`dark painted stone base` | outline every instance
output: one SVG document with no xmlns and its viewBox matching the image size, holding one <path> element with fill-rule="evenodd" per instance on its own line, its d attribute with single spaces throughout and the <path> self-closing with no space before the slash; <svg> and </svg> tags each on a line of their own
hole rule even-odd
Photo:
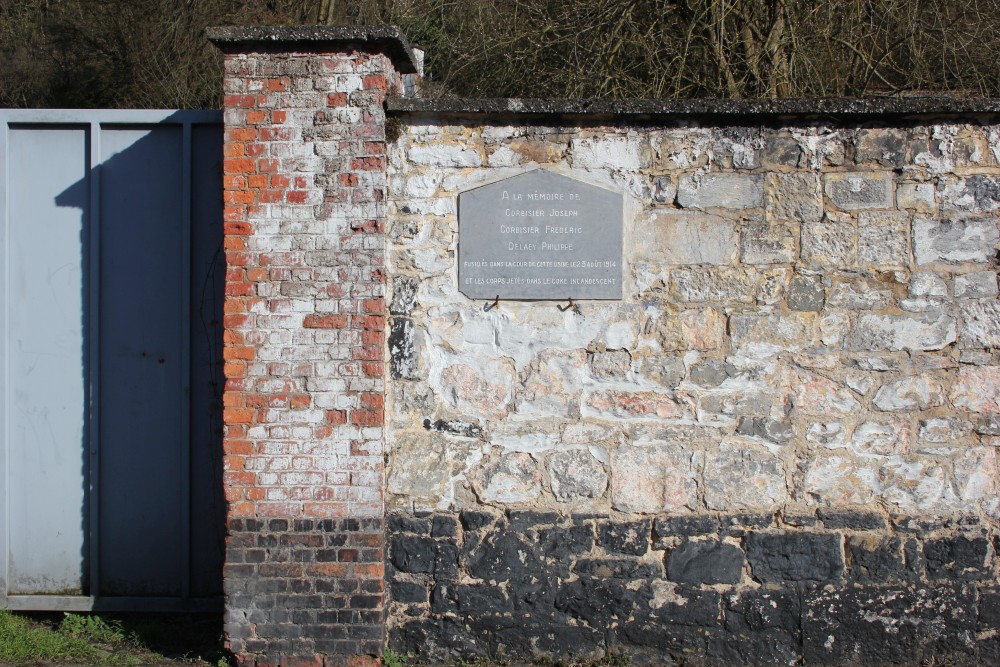
<svg viewBox="0 0 1000 667">
<path fill-rule="evenodd" d="M 466 511 L 460 514 L 396 515 L 388 517 L 389 638 L 392 650 L 434 660 L 504 657 L 511 660 L 586 661 L 619 654 L 638 664 L 766 665 L 773 664 L 860 665 L 911 664 L 938 659 L 952 665 L 1000 665 L 1000 604 L 995 537 L 973 517 L 951 522 L 928 522 L 861 511 L 787 517 L 765 515 L 670 517 L 626 521 L 590 515 L 559 516 L 551 513 Z"/>
<path fill-rule="evenodd" d="M 231 519 L 228 524 L 227 557 L 224 573 L 226 604 L 225 628 L 228 646 L 242 665 L 311 665 L 316 667 L 364 664 L 366 656 L 381 656 L 384 643 L 384 533 L 382 519 L 340 520 Z"/>
</svg>

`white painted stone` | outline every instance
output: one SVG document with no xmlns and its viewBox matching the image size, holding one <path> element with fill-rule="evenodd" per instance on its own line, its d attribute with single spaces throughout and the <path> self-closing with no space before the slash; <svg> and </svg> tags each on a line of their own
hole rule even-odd
<svg viewBox="0 0 1000 667">
<path fill-rule="evenodd" d="M 896 454 L 904 454 L 909 451 L 911 440 L 909 427 L 905 422 L 897 421 L 874 421 L 870 420 L 859 424 L 855 429 L 850 442 L 851 449 L 859 456 L 890 456 Z"/>
<path fill-rule="evenodd" d="M 734 264 L 738 253 L 739 237 L 734 221 L 716 216 L 655 209 L 640 225 L 633 236 L 636 257 L 674 265 L 708 264 L 715 265 Z"/>
<path fill-rule="evenodd" d="M 756 175 L 736 174 L 696 174 L 685 176 L 680 180 L 677 197 L 678 204 L 685 208 L 724 208 L 742 210 L 762 207 L 764 202 L 762 177 Z"/>
<path fill-rule="evenodd" d="M 611 456 L 612 494 L 612 506 L 618 511 L 651 514 L 697 509 L 698 505 L 698 481 L 702 476 L 704 457 L 702 452 L 688 450 L 679 445 L 625 446 L 615 451 Z"/>
<path fill-rule="evenodd" d="M 548 458 L 548 469 L 553 494 L 558 502 L 571 502 L 584 499 L 600 499 L 608 486 L 608 476 L 604 466 L 586 449 L 577 449 L 553 454 Z"/>
<path fill-rule="evenodd" d="M 541 489 L 541 476 L 536 462 L 529 453 L 515 452 L 492 459 L 487 459 L 469 473 L 469 479 L 473 490 L 481 501 L 488 504 L 515 504 L 528 503 L 538 499 Z"/>
<path fill-rule="evenodd" d="M 877 469 L 847 456 L 826 456 L 818 455 L 809 460 L 802 485 L 802 499 L 809 505 L 841 506 L 846 505 L 867 505 L 875 499 L 881 490 L 881 486 Z"/>
<path fill-rule="evenodd" d="M 954 276 L 954 293 L 956 299 L 993 298 L 998 296 L 998 290 L 997 273 L 993 271 L 980 271 Z"/>
<path fill-rule="evenodd" d="M 785 468 L 782 461 L 767 451 L 749 447 L 737 441 L 731 440 L 723 443 L 721 447 L 705 453 L 705 502 L 710 510 L 721 511 L 738 511 L 742 510 L 761 511 L 772 510 L 782 505 L 788 498 Z"/>
<path fill-rule="evenodd" d="M 873 400 L 873 405 L 877 410 L 887 411 L 924 410 L 944 404 L 944 389 L 942 384 L 933 378 L 923 377 L 905 377 L 894 382 L 883 385 L 876 394 Z"/>
<path fill-rule="evenodd" d="M 904 183 L 897 186 L 896 195 L 897 204 L 899 208 L 912 210 L 918 213 L 933 213 L 937 210 L 936 191 L 935 185 L 931 183 Z"/>
<path fill-rule="evenodd" d="M 952 263 L 973 262 L 986 263 L 995 256 L 995 247 L 1000 237 L 995 219 L 941 219 L 917 217 L 913 223 L 913 240 L 915 261 L 920 265 L 938 262 Z"/>
<path fill-rule="evenodd" d="M 618 136 L 612 136 L 589 138 L 576 138 L 571 140 L 571 163 L 574 168 L 593 170 L 603 169 L 612 170 L 637 170 L 646 166 L 642 148 L 638 139 L 634 137 Z"/>
<path fill-rule="evenodd" d="M 974 347 L 995 348 L 1000 348 L 1000 301 L 995 300 L 969 301 L 962 303 L 961 308 L 963 323 L 961 338 L 962 346 L 968 348 Z"/>
<path fill-rule="evenodd" d="M 476 167 L 481 166 L 482 160 L 478 152 L 474 149 L 455 144 L 445 143 L 436 143 L 434 144 L 417 144 L 410 147 L 408 154 L 409 160 L 415 164 L 427 166 L 444 167 Z"/>
</svg>

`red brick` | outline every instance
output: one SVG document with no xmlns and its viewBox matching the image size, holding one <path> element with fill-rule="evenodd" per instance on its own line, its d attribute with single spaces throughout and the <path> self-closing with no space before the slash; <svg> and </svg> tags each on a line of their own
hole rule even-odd
<svg viewBox="0 0 1000 667">
<path fill-rule="evenodd" d="M 339 314 L 333 314 L 331 315 L 309 315 L 305 317 L 303 325 L 306 328 L 343 329 L 348 325 L 348 316 Z"/>
</svg>

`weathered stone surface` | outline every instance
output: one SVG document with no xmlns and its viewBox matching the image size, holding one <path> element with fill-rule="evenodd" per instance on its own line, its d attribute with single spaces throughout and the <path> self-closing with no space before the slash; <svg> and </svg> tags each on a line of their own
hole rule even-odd
<svg viewBox="0 0 1000 667">
<path fill-rule="evenodd" d="M 751 222 L 743 225 L 741 233 L 740 244 L 741 253 L 740 258 L 743 263 L 752 265 L 763 264 L 776 264 L 789 263 L 795 260 L 797 250 L 795 233 L 790 225 L 784 224 L 771 224 L 764 222 Z"/>
<path fill-rule="evenodd" d="M 455 364 L 444 368 L 441 374 L 442 396 L 455 408 L 473 415 L 493 419 L 507 417 L 513 397 L 514 374 L 512 364 L 507 361 L 496 361 L 481 364 L 476 367 L 465 364 Z"/>
<path fill-rule="evenodd" d="M 503 455 L 495 459 L 486 460 L 470 472 L 469 477 L 473 490 L 483 503 L 525 503 L 536 499 L 541 491 L 541 477 L 537 464 L 530 454 L 517 452 Z"/>
<path fill-rule="evenodd" d="M 939 382 L 931 378 L 923 377 L 906 377 L 891 383 L 883 385 L 876 394 L 873 400 L 873 406 L 880 411 L 916 410 L 922 410 L 941 405 L 944 400 L 944 386 Z"/>
<path fill-rule="evenodd" d="M 734 221 L 712 215 L 666 210 L 654 210 L 647 221 L 643 222 L 634 235 L 636 256 L 643 259 L 654 260 L 670 265 L 690 265 L 694 264 L 727 265 L 735 262 L 739 248 L 739 235 Z"/>
<path fill-rule="evenodd" d="M 894 194 L 891 174 L 876 172 L 842 172 L 824 174 L 824 189 L 827 199 L 842 210 L 849 211 L 865 209 L 888 209 L 893 207 Z"/>
<path fill-rule="evenodd" d="M 573 139 L 570 144 L 572 167 L 590 170 L 604 169 L 615 170 L 636 170 L 646 166 L 649 160 L 649 148 L 641 145 L 637 137 L 608 135 L 604 137 L 583 138 Z"/>
<path fill-rule="evenodd" d="M 870 420 L 861 423 L 855 429 L 850 441 L 851 448 L 857 453 L 864 456 L 876 455 L 883 456 L 906 453 L 909 449 L 911 444 L 911 433 L 908 425 L 895 421 L 878 421 Z"/>
<path fill-rule="evenodd" d="M 959 658 L 958 664 L 974 664 L 966 652 L 968 643 L 964 638 L 969 637 L 974 623 L 972 591 L 958 587 L 944 587 L 929 589 L 923 587 L 903 588 L 893 587 L 829 591 L 818 589 L 805 596 L 803 615 L 803 655 L 807 664 L 832 664 L 841 665 L 864 664 L 919 664 L 921 657 L 940 651 L 942 655 Z"/>
<path fill-rule="evenodd" d="M 843 505 L 859 505 L 871 503 L 881 490 L 878 471 L 872 467 L 845 456 L 815 456 L 810 460 L 802 485 L 803 499 L 810 504 Z"/>
<path fill-rule="evenodd" d="M 405 495 L 419 503 L 436 504 L 437 500 L 448 495 L 448 487 L 451 471 L 445 448 L 428 434 L 406 432 L 397 434 L 393 444 L 391 461 L 387 475 L 387 491 L 391 494 Z"/>
<path fill-rule="evenodd" d="M 1000 208 L 1000 179 L 994 176 L 974 175 L 966 178 L 954 179 L 948 179 L 942 195 L 942 210 L 951 210 L 990 213 Z"/>
<path fill-rule="evenodd" d="M 980 271 L 954 276 L 954 296 L 958 299 L 993 298 L 998 296 L 997 272 L 992 271 Z"/>
<path fill-rule="evenodd" d="M 787 294 L 787 301 L 789 309 L 797 311 L 821 311 L 825 301 L 825 289 L 820 278 L 815 276 L 796 275 L 790 282 Z"/>
<path fill-rule="evenodd" d="M 395 379 L 417 379 L 419 375 L 419 359 L 418 350 L 421 337 L 418 330 L 414 326 L 412 320 L 405 318 L 394 318 L 391 324 L 388 339 L 391 377 Z"/>
<path fill-rule="evenodd" d="M 594 392 L 585 397 L 584 404 L 585 410 L 599 416 L 632 419 L 683 419 L 691 416 L 691 405 L 684 395 L 676 393 L 669 394 L 654 392 L 632 392 L 608 390 Z"/>
<path fill-rule="evenodd" d="M 656 323 L 653 331 L 663 351 L 712 350 L 720 347 L 724 339 L 726 322 L 725 316 L 714 308 L 684 310 L 676 313 L 665 313 Z"/>
<path fill-rule="evenodd" d="M 847 537 L 845 545 L 846 561 L 848 577 L 855 581 L 869 583 L 887 583 L 901 580 L 905 572 L 900 538 L 895 537 L 851 535 Z"/>
<path fill-rule="evenodd" d="M 684 378 L 686 371 L 682 355 L 672 355 L 656 354 L 642 358 L 639 365 L 639 371 L 642 376 L 656 383 L 663 388 L 675 389 Z"/>
<path fill-rule="evenodd" d="M 910 265 L 911 243 L 909 238 L 910 226 L 909 218 L 905 213 L 893 211 L 864 211 L 859 214 L 858 227 L 858 244 L 857 257 L 859 265 L 883 268 L 905 268 Z"/>
<path fill-rule="evenodd" d="M 975 347 L 1000 348 L 1000 303 L 996 300 L 967 302 L 961 305 L 963 325 L 961 336 L 961 343 L 963 347 L 970 348 Z"/>
<path fill-rule="evenodd" d="M 670 272 L 670 289 L 679 301 L 697 303 L 716 301 L 724 303 L 730 302 L 751 303 L 755 300 L 759 279 L 756 273 L 734 269 L 707 269 L 678 269 Z"/>
<path fill-rule="evenodd" d="M 922 444 L 938 445 L 943 444 L 954 444 L 972 432 L 972 423 L 965 420 L 954 418 L 932 418 L 921 421 L 918 436 L 918 442 Z"/>
<path fill-rule="evenodd" d="M 855 162 L 861 164 L 874 162 L 880 165 L 888 167 L 901 167 L 905 163 L 909 138 L 904 130 L 884 128 L 877 129 L 863 129 L 858 131 L 855 141 Z"/>
<path fill-rule="evenodd" d="M 477 167 L 482 165 L 482 158 L 474 148 L 445 143 L 436 144 L 416 144 L 411 146 L 408 152 L 408 159 L 415 164 L 436 167 Z"/>
<path fill-rule="evenodd" d="M 897 204 L 900 209 L 908 209 L 920 213 L 933 213 L 937 211 L 936 189 L 933 183 L 902 183 L 897 186 L 896 195 Z"/>
<path fill-rule="evenodd" d="M 974 262 L 983 263 L 990 261 L 995 255 L 994 247 L 1000 239 L 996 220 L 992 218 L 979 219 L 973 218 L 947 218 L 943 219 L 916 217 L 913 222 L 913 240 L 915 261 L 919 265 L 929 264 L 937 262 L 952 263 Z"/>
<path fill-rule="evenodd" d="M 761 417 L 741 417 L 737 426 L 737 434 L 748 437 L 758 438 L 779 444 L 791 441 L 794 437 L 794 431 L 791 424 L 786 421 L 779 421 Z"/>
<path fill-rule="evenodd" d="M 698 506 L 697 485 L 703 469 L 704 457 L 700 452 L 687 451 L 679 446 L 654 446 L 646 447 L 624 446 L 615 451 L 611 456 L 612 487 L 612 505 L 615 509 L 626 512 L 646 513 L 673 512 L 684 509 L 694 509 Z"/>
<path fill-rule="evenodd" d="M 392 297 L 389 308 L 389 312 L 394 315 L 409 315 L 416 306 L 416 295 L 419 282 L 416 278 L 400 277 L 393 280 L 392 287 Z"/>
<path fill-rule="evenodd" d="M 844 222 L 827 222 L 825 223 L 812 223 L 803 225 L 801 233 L 801 254 L 804 261 L 814 265 L 829 265 L 837 267 L 846 267 L 853 266 L 857 258 L 857 231 L 852 224 Z"/>
<path fill-rule="evenodd" d="M 651 525 L 649 520 L 627 522 L 617 522 L 607 521 L 599 523 L 597 527 L 597 544 L 610 553 L 641 556 L 649 550 Z"/>
<path fill-rule="evenodd" d="M 870 350 L 938 350 L 955 341 L 957 337 L 957 323 L 954 317 L 943 313 L 930 312 L 920 315 L 887 315 L 865 314 L 861 315 L 845 342 L 846 349 L 855 351 Z"/>
<path fill-rule="evenodd" d="M 860 509 L 840 509 L 820 508 L 817 513 L 826 528 L 835 530 L 842 529 L 857 531 L 888 530 L 888 523 L 884 514 Z"/>
<path fill-rule="evenodd" d="M 790 533 L 786 532 L 765 533 L 754 532 L 748 535 L 746 541 L 746 553 L 754 578 L 763 582 L 783 581 L 814 582 L 826 582 L 836 580 L 842 576 L 844 568 L 843 552 L 838 534 Z"/>
<path fill-rule="evenodd" d="M 762 178 L 757 175 L 733 174 L 696 174 L 682 177 L 678 185 L 677 203 L 684 208 L 714 208 L 749 209 L 762 207 L 764 202 L 764 194 Z"/>
<path fill-rule="evenodd" d="M 549 457 L 548 467 L 552 491 L 559 502 L 570 502 L 588 498 L 600 498 L 606 490 L 608 481 L 607 474 L 603 465 L 593 457 L 588 450 L 580 449 L 554 453 Z"/>
<path fill-rule="evenodd" d="M 653 198 L 656 203 L 672 203 L 675 198 L 677 190 L 677 185 L 673 178 L 668 175 L 653 177 Z"/>
<path fill-rule="evenodd" d="M 691 382 L 704 387 L 717 387 L 729 377 L 726 361 L 717 359 L 706 359 L 691 367 L 690 378 Z"/>
<path fill-rule="evenodd" d="M 785 315 L 769 315 L 747 314 L 734 315 L 730 318 L 729 329 L 734 350 L 745 356 L 762 357 L 778 354 L 785 351 L 799 351 L 813 344 L 815 340 L 814 318 L 809 314 L 792 313 Z"/>
<path fill-rule="evenodd" d="M 981 366 L 977 367 L 964 367 L 959 370 L 949 397 L 956 407 L 974 412 L 986 414 L 1000 414 L 1000 367 L 994 366 Z"/>
<path fill-rule="evenodd" d="M 524 371 L 521 386 L 517 392 L 516 397 L 519 412 L 525 414 L 555 415 L 574 418 L 580 416 L 580 405 L 584 372 L 587 356 L 585 350 L 569 350 L 548 349 L 540 353 Z"/>
<path fill-rule="evenodd" d="M 878 289 L 866 280 L 859 280 L 850 282 L 835 282 L 829 290 L 828 305 L 834 308 L 844 308 L 854 310 L 879 310 L 885 308 L 890 302 L 892 295 L 891 291 Z"/>
<path fill-rule="evenodd" d="M 745 558 L 743 553 L 736 545 L 712 540 L 703 541 L 686 541 L 679 547 L 670 552 L 666 560 L 667 579 L 682 584 L 694 585 L 735 584 L 741 580 Z"/>
<path fill-rule="evenodd" d="M 590 370 L 594 378 L 605 380 L 622 380 L 631 368 L 632 358 L 630 353 L 626 350 L 606 350 L 593 353 L 590 357 Z"/>
<path fill-rule="evenodd" d="M 992 562 L 994 550 L 989 540 L 982 537 L 970 538 L 963 536 L 927 540 L 924 545 L 925 568 L 929 577 L 937 579 L 982 579 L 990 576 L 995 571 Z"/>
<path fill-rule="evenodd" d="M 783 462 L 766 451 L 740 447 L 731 443 L 725 443 L 719 449 L 708 451 L 705 456 L 705 501 L 710 510 L 755 510 L 775 508 L 787 499 L 786 476 Z"/>
<path fill-rule="evenodd" d="M 765 180 L 766 202 L 766 215 L 768 221 L 817 222 L 823 217 L 822 195 L 819 178 L 816 174 L 810 173 L 783 174 L 778 173 L 767 173 Z"/>
<path fill-rule="evenodd" d="M 799 412 L 806 414 L 820 415 L 839 414 L 853 414 L 860 408 L 860 404 L 849 389 L 830 379 L 818 374 L 802 370 L 797 370 L 790 373 L 787 386 L 791 388 L 791 405 Z"/>
<path fill-rule="evenodd" d="M 719 521 L 716 515 L 680 515 L 663 518 L 657 518 L 654 522 L 654 536 L 659 540 L 678 536 L 686 537 L 717 534 L 719 530 Z"/>
</svg>

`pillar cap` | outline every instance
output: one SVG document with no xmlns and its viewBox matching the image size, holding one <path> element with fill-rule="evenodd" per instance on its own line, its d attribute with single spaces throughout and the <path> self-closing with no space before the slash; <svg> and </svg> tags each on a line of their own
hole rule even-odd
<svg viewBox="0 0 1000 667">
<path fill-rule="evenodd" d="M 332 26 L 302 25 L 298 26 L 227 26 L 206 28 L 206 35 L 211 42 L 226 53 L 235 53 L 265 50 L 272 52 L 276 50 L 298 50 L 319 51 L 329 47 L 341 49 L 352 46 L 359 49 L 379 51 L 389 57 L 400 74 L 418 73 L 418 63 L 411 47 L 402 31 L 397 26 L 383 25 L 361 26 Z"/>
</svg>

